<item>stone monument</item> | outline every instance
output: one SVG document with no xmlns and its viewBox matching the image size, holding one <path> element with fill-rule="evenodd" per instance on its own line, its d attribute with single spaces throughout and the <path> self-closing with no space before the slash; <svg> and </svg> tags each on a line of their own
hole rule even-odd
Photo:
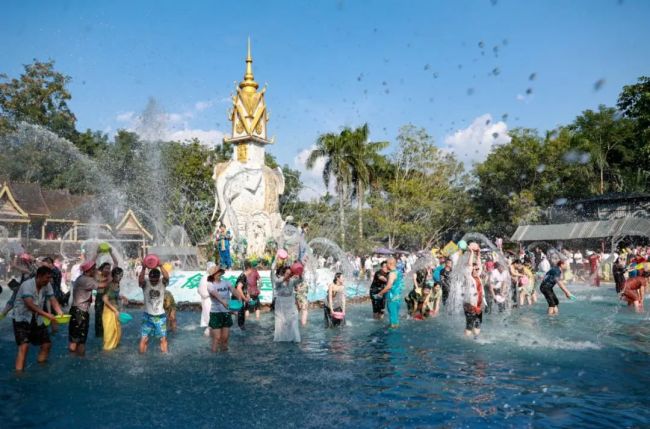
<svg viewBox="0 0 650 429">
<path fill-rule="evenodd" d="M 224 143 L 233 144 L 232 158 L 228 161 L 219 163 L 214 168 L 213 177 L 216 189 L 215 206 L 212 218 L 217 220 L 215 228 L 223 222 L 232 232 L 237 243 L 247 242 L 246 254 L 250 256 L 263 254 L 268 240 L 280 236 L 284 223 L 279 212 L 279 197 L 284 191 L 285 182 L 282 170 L 278 168 L 272 169 L 265 165 L 265 147 L 274 141 L 267 138 L 267 124 L 269 117 L 264 98 L 266 87 L 258 92 L 259 85 L 254 79 L 252 68 L 252 59 L 249 39 L 244 80 L 238 84 L 232 98 L 233 105 L 229 112 L 229 119 L 232 123 L 232 136 L 224 138 Z"/>
</svg>

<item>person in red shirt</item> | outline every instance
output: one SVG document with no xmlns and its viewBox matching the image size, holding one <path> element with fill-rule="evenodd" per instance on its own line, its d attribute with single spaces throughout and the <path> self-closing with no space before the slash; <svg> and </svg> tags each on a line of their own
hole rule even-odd
<svg viewBox="0 0 650 429">
<path fill-rule="evenodd" d="M 629 305 L 633 305 L 636 312 L 640 313 L 643 312 L 643 303 L 645 288 L 647 284 L 647 279 L 650 273 L 644 273 L 643 275 L 628 279 L 625 283 L 625 285 L 621 294 L 621 299 L 626 299 Z"/>
<path fill-rule="evenodd" d="M 250 271 L 246 274 L 248 290 L 248 293 L 250 297 L 246 311 L 246 317 L 248 317 L 249 311 L 254 311 L 257 320 L 260 316 L 260 307 L 261 307 L 259 299 L 260 291 L 260 281 L 261 277 L 255 266 L 253 266 L 250 262 L 246 261 L 245 268 L 250 264 Z"/>
<path fill-rule="evenodd" d="M 591 285 L 596 287 L 600 287 L 600 255 L 596 253 L 592 253 L 588 258 L 590 269 L 590 273 Z"/>
</svg>

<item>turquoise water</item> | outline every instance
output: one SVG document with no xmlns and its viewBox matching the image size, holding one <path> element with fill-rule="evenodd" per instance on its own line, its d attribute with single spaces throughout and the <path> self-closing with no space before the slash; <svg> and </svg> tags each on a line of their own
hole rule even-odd
<svg viewBox="0 0 650 429">
<path fill-rule="evenodd" d="M 324 330 L 321 310 L 311 310 L 309 325 L 302 330 L 302 344 L 273 344 L 273 316 L 265 313 L 260 321 L 250 320 L 244 333 L 234 328 L 229 352 L 215 355 L 209 352 L 209 344 L 198 325 L 199 313 L 180 312 L 178 332 L 170 337 L 170 355 L 162 356 L 154 343 L 145 357 L 137 354 L 138 321 L 127 324 L 121 347 L 112 353 L 101 352 L 101 343 L 91 335 L 86 359 L 69 357 L 66 350 L 67 328 L 55 336 L 50 362 L 42 367 L 35 363 L 35 352 L 32 348 L 26 373 L 16 376 L 13 371 L 15 348 L 10 322 L 0 321 L 0 428 L 59 428 L 82 424 L 91 427 L 259 427 L 495 427 L 647 427 L 650 417 L 647 405 L 650 356 L 650 324 L 644 315 L 636 315 L 617 305 L 612 288 L 573 287 L 579 300 L 571 303 L 561 298 L 560 317 L 551 320 L 545 315 L 546 303 L 523 309 L 504 319 L 486 316 L 479 340 L 462 337 L 463 319 L 444 317 L 427 321 L 403 321 L 399 330 L 387 330 L 384 322 L 372 321 L 369 304 L 352 305 L 348 312 L 349 325 L 339 330 Z"/>
</svg>

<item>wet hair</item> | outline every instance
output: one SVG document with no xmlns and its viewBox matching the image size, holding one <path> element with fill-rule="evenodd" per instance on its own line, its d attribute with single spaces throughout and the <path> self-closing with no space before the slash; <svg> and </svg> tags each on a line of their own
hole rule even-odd
<svg viewBox="0 0 650 429">
<path fill-rule="evenodd" d="M 214 275 L 210 275 L 207 277 L 207 281 L 209 282 L 213 282 L 215 277 Z"/>
<path fill-rule="evenodd" d="M 309 224 L 307 223 L 303 223 L 302 226 L 303 229 L 309 227 Z"/>
<path fill-rule="evenodd" d="M 150 278 L 158 278 L 162 275 L 161 274 L 160 270 L 156 268 L 148 272 L 150 273 L 148 274 Z"/>
<path fill-rule="evenodd" d="M 111 276 L 114 278 L 123 274 L 123 269 L 119 267 L 114 267 L 111 272 Z"/>
<path fill-rule="evenodd" d="M 281 277 L 279 276 L 284 276 L 285 272 L 290 269 L 289 268 L 289 267 L 284 265 L 279 267 L 276 270 L 276 276 Z"/>
<path fill-rule="evenodd" d="M 380 263 L 380 267 L 383 267 L 387 265 L 387 261 L 385 260 L 384 260 Z"/>
<path fill-rule="evenodd" d="M 250 261 L 246 260 L 244 263 L 244 268 L 245 270 L 248 269 L 252 268 L 252 263 Z"/>
<path fill-rule="evenodd" d="M 54 263 L 53 259 L 51 257 L 47 256 L 42 258 L 42 262 L 46 262 L 52 264 Z"/>
<path fill-rule="evenodd" d="M 556 265 L 559 267 L 564 265 L 565 264 L 564 260 L 560 259 L 557 263 Z"/>
<path fill-rule="evenodd" d="M 102 271 L 105 267 L 109 267 L 112 265 L 108 262 L 105 262 L 101 264 L 98 268 L 99 271 Z"/>
<path fill-rule="evenodd" d="M 52 269 L 46 266 L 42 266 L 38 268 L 36 272 L 36 277 L 41 277 L 47 275 L 51 275 L 52 273 Z"/>
<path fill-rule="evenodd" d="M 333 283 L 336 283 L 339 278 L 343 275 L 341 272 L 336 272 L 334 276 Z"/>
</svg>

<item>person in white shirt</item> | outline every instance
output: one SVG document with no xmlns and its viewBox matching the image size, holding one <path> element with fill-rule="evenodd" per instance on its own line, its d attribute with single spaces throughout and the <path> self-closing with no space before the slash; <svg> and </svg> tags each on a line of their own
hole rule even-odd
<svg viewBox="0 0 650 429">
<path fill-rule="evenodd" d="M 211 301 L 210 294 L 208 290 L 209 283 L 207 279 L 212 268 L 217 265 L 213 262 L 208 262 L 206 268 L 206 275 L 202 276 L 197 291 L 200 296 L 201 300 L 201 305 L 202 309 L 200 321 L 200 327 L 205 328 L 204 333 L 205 337 L 210 335 L 209 323 L 211 307 Z"/>
<path fill-rule="evenodd" d="M 364 262 L 364 268 L 365 272 L 366 280 L 370 280 L 373 273 L 373 263 L 371 258 L 367 256 Z"/>
<path fill-rule="evenodd" d="M 150 270 L 147 279 L 145 279 L 146 268 L 143 262 L 142 269 L 138 277 L 139 285 L 143 290 L 145 311 L 143 315 L 141 330 L 141 338 L 139 346 L 140 353 L 144 353 L 147 351 L 149 336 L 155 336 L 160 338 L 160 346 L 161 352 L 168 353 L 167 334 L 167 319 L 163 304 L 164 304 L 164 297 L 166 288 L 169 282 L 169 275 L 162 265 Z"/>
<path fill-rule="evenodd" d="M 489 282 L 490 298 L 497 303 L 499 312 L 504 311 L 507 297 L 503 295 L 506 288 L 505 286 L 507 281 L 509 281 L 507 272 L 506 272 L 502 263 L 496 263 L 495 268 L 490 275 Z"/>
</svg>

